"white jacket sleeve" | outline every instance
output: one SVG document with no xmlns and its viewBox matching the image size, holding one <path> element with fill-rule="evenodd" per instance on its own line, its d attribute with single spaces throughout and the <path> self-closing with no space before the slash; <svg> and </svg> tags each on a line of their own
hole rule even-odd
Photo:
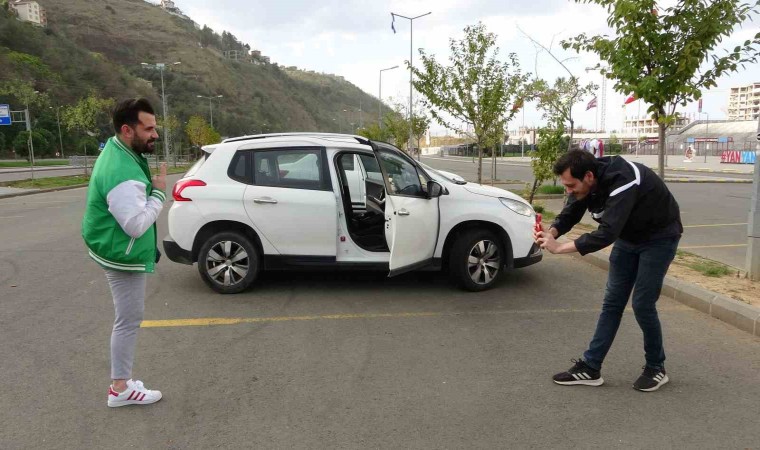
<svg viewBox="0 0 760 450">
<path fill-rule="evenodd" d="M 166 198 L 164 193 L 157 189 L 153 189 L 149 196 L 146 196 L 146 185 L 140 181 L 129 180 L 121 183 L 112 189 L 107 196 L 108 209 L 117 221 L 126 234 L 133 238 L 139 238 L 155 223 L 163 207 L 163 203 Z"/>
</svg>

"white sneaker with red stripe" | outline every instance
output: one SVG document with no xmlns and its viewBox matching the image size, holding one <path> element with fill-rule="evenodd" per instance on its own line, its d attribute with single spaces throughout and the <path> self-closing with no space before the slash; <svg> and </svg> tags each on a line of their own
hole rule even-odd
<svg viewBox="0 0 760 450">
<path fill-rule="evenodd" d="M 141 381 L 135 381 L 131 379 L 127 381 L 127 389 L 121 393 L 116 392 L 111 385 L 109 388 L 108 401 L 108 407 L 118 407 L 128 405 L 145 405 L 154 403 L 158 401 L 162 398 L 162 393 L 157 390 L 150 390 L 146 389 Z"/>
</svg>

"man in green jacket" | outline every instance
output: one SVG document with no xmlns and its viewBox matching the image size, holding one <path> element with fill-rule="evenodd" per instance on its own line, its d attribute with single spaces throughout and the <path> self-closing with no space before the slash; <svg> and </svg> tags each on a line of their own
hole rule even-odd
<svg viewBox="0 0 760 450">
<path fill-rule="evenodd" d="M 138 330 L 143 318 L 147 273 L 152 273 L 159 256 L 157 249 L 156 221 L 163 207 L 166 185 L 166 164 L 161 164 L 160 175 L 152 177 L 145 156 L 154 152 L 157 137 L 155 111 L 146 99 L 129 99 L 118 104 L 112 117 L 116 135 L 110 138 L 94 166 L 89 185 L 85 214 L 82 225 L 82 234 L 91 258 L 104 269 L 112 294 L 115 311 L 115 320 L 111 337 L 111 384 L 108 395 L 108 407 L 116 407 L 133 404 L 142 405 L 158 402 L 162 396 L 160 391 L 146 389 L 141 381 L 132 380 L 132 370 Z"/>
</svg>

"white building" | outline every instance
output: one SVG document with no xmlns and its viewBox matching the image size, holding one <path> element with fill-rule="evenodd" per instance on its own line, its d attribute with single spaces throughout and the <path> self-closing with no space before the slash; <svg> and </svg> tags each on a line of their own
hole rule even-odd
<svg viewBox="0 0 760 450">
<path fill-rule="evenodd" d="M 728 113 L 728 119 L 733 121 L 750 120 L 756 120 L 760 111 L 760 83 L 754 83 L 750 85 L 731 88 L 729 96 Z"/>
<path fill-rule="evenodd" d="M 35 1 L 23 0 L 16 0 L 8 3 L 10 9 L 16 12 L 20 20 L 32 23 L 41 26 L 47 26 L 47 19 L 45 10 Z"/>
<path fill-rule="evenodd" d="M 656 120 L 650 117 L 634 117 L 624 119 L 623 134 L 642 135 L 650 135 L 648 134 L 658 135 L 659 131 L 659 125 Z M 678 131 L 693 121 L 688 117 L 681 116 L 668 128 L 668 132 Z"/>
</svg>

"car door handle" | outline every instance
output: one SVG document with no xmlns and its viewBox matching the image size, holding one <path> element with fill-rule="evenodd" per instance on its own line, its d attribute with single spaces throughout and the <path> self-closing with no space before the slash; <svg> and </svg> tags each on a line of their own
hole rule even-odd
<svg viewBox="0 0 760 450">
<path fill-rule="evenodd" d="M 409 216 L 410 214 L 410 212 L 405 209 L 402 209 L 397 212 L 397 214 L 400 216 Z"/>
<path fill-rule="evenodd" d="M 278 204 L 277 200 L 270 198 L 266 197 L 268 198 L 257 198 L 253 199 L 254 203 L 261 204 Z"/>
</svg>

